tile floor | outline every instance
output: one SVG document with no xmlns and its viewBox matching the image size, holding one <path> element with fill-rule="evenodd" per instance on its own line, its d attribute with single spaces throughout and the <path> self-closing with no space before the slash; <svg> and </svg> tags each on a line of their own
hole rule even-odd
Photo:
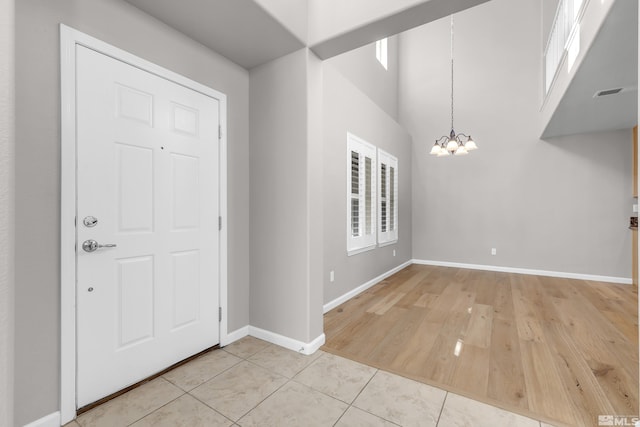
<svg viewBox="0 0 640 427">
<path fill-rule="evenodd" d="M 83 414 L 67 426 L 72 427 L 107 426 L 111 427 L 124 426 L 269 426 L 306 426 L 369 427 L 373 426 L 478 427 L 550 427 L 543 423 L 420 383 L 320 351 L 310 356 L 305 356 L 251 337 L 246 337 L 222 349 L 210 352 L 146 384 Z"/>
</svg>

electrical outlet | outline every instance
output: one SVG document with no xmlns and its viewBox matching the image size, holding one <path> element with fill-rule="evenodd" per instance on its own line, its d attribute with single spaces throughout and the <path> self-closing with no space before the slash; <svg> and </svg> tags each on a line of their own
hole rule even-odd
<svg viewBox="0 0 640 427">
<path fill-rule="evenodd" d="M 495 255 L 494 256 L 498 253 L 497 252 L 496 248 L 491 248 L 491 255 Z"/>
<path fill-rule="evenodd" d="M 396 255 L 396 251 L 394 248 L 393 253 L 394 258 Z"/>
<path fill-rule="evenodd" d="M 335 278 L 333 269 L 331 272 L 330 270 L 330 282 L 334 282 Z"/>
<path fill-rule="evenodd" d="M 638 204 L 633 204 L 633 212 L 636 213 L 638 212 Z"/>
</svg>

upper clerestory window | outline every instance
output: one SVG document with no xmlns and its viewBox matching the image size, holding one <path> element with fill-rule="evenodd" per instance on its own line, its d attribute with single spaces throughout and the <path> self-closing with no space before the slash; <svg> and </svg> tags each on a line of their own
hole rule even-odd
<svg viewBox="0 0 640 427">
<path fill-rule="evenodd" d="M 388 67 L 388 37 L 380 40 L 376 41 L 376 58 L 387 71 Z"/>
</svg>

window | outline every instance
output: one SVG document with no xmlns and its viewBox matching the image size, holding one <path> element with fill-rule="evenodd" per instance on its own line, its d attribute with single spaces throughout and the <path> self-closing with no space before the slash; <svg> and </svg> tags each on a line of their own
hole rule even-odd
<svg viewBox="0 0 640 427">
<path fill-rule="evenodd" d="M 347 207 L 347 222 L 348 226 L 347 239 L 347 249 L 348 255 L 353 255 L 376 247 L 376 225 L 377 221 L 376 210 L 376 148 L 370 144 L 352 134 L 347 134 Z"/>
<path fill-rule="evenodd" d="M 398 239 L 398 184 L 397 175 L 398 163 L 397 159 L 379 148 L 378 153 L 378 169 L 380 176 L 379 183 L 379 219 L 378 242 L 379 246 L 395 243 Z"/>
<path fill-rule="evenodd" d="M 389 39 L 386 38 L 376 41 L 376 56 L 377 60 L 381 63 L 385 70 L 388 69 L 388 40 Z"/>
</svg>

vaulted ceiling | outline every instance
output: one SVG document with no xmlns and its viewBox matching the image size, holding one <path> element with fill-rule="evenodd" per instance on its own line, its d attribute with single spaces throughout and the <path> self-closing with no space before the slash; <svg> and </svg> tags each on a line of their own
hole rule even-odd
<svg viewBox="0 0 640 427">
<path fill-rule="evenodd" d="M 365 45 L 381 38 L 395 34 L 485 2 L 489 0 L 320 0 L 180 0 L 124 0 L 245 68 L 250 69 L 308 45 L 322 60 Z"/>
<path fill-rule="evenodd" d="M 326 59 L 378 40 L 482 3 L 489 0 L 348 0 L 180 0 L 125 0 L 147 13 L 248 70 L 308 45 L 322 59 Z M 633 127 L 637 123 L 638 4 L 636 0 L 617 0 L 544 132 L 545 137 Z M 593 97 L 598 90 L 624 88 L 619 94 L 606 97 Z"/>
</svg>

